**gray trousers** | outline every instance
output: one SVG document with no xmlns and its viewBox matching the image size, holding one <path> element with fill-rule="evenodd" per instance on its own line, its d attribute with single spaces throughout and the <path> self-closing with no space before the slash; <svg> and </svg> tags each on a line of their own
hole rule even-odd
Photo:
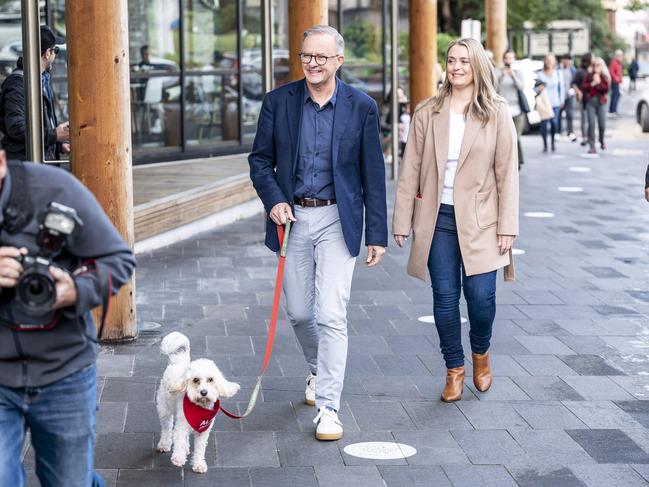
<svg viewBox="0 0 649 487">
<path fill-rule="evenodd" d="M 337 205 L 314 208 L 307 208 L 295 205 L 295 216 L 297 220 L 292 226 L 287 249 L 283 287 L 285 295 L 285 309 L 302 349 L 311 372 L 317 374 L 316 385 L 316 408 L 327 406 L 339 411 L 346 365 L 348 342 L 346 309 L 350 296 L 355 260 L 350 254 L 344 241 Z"/>
<path fill-rule="evenodd" d="M 595 147 L 595 126 L 596 120 L 599 130 L 599 140 L 600 144 L 604 144 L 604 139 L 606 123 L 606 104 L 601 104 L 598 98 L 594 97 L 587 101 L 586 109 L 588 118 L 588 141 L 591 147 Z"/>
</svg>

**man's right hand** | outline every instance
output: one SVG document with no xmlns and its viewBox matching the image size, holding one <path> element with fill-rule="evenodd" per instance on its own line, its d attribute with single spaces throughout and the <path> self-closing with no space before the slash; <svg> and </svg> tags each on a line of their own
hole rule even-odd
<svg viewBox="0 0 649 487">
<path fill-rule="evenodd" d="M 69 122 L 66 122 L 61 124 L 56 127 L 56 136 L 57 142 L 68 142 L 70 138 L 69 129 Z"/>
<path fill-rule="evenodd" d="M 286 225 L 287 219 L 293 222 L 297 221 L 293 215 L 291 206 L 287 203 L 277 203 L 271 210 L 269 216 L 273 222 L 279 225 Z"/>
<path fill-rule="evenodd" d="M 25 255 L 28 249 L 24 248 L 19 249 L 14 247 L 0 247 L 0 288 L 10 288 L 15 287 L 23 269 L 21 264 L 17 259 L 21 254 Z"/>
</svg>

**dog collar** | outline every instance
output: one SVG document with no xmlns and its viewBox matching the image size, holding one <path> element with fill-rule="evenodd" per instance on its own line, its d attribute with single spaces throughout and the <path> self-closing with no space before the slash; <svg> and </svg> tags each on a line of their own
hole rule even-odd
<svg viewBox="0 0 649 487">
<path fill-rule="evenodd" d="M 207 430 L 211 425 L 216 415 L 220 408 L 220 402 L 218 399 L 212 409 L 206 409 L 191 402 L 186 393 L 183 400 L 183 411 L 188 424 L 197 432 L 201 433 Z"/>
</svg>

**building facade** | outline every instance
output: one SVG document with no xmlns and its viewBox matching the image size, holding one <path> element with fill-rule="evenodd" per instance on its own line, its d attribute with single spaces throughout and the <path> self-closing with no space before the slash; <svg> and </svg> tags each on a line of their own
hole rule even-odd
<svg viewBox="0 0 649 487">
<path fill-rule="evenodd" d="M 257 119 L 263 98 L 261 10 L 260 0 L 129 0 L 130 87 L 133 152 L 135 164 L 214 156 L 249 151 L 254 137 Z M 389 23 L 390 0 L 329 0 L 329 24 L 337 28 L 346 38 L 346 63 L 340 74 L 344 81 L 368 93 L 382 106 L 389 90 Z M 21 50 L 20 0 L 0 0 L 0 77 L 4 78 L 14 67 Z M 289 81 L 288 0 L 272 0 L 272 48 L 273 88 Z M 54 67 L 53 78 L 60 120 L 68 120 L 66 49 L 62 47 Z M 65 36 L 65 0 L 40 0 L 42 20 Z M 407 23 L 407 0 L 401 0 L 401 18 Z M 407 62 L 407 48 L 405 44 L 400 57 L 405 66 Z"/>
</svg>

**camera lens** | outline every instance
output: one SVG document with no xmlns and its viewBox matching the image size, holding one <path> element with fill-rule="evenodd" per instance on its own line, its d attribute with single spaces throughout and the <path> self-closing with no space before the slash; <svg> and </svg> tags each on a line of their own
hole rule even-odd
<svg viewBox="0 0 649 487">
<path fill-rule="evenodd" d="M 56 299 L 56 290 L 54 281 L 50 275 L 47 266 L 40 264 L 35 264 L 25 269 L 16 287 L 16 297 L 18 301 L 28 313 L 37 315 L 46 313 L 50 310 Z"/>
</svg>

